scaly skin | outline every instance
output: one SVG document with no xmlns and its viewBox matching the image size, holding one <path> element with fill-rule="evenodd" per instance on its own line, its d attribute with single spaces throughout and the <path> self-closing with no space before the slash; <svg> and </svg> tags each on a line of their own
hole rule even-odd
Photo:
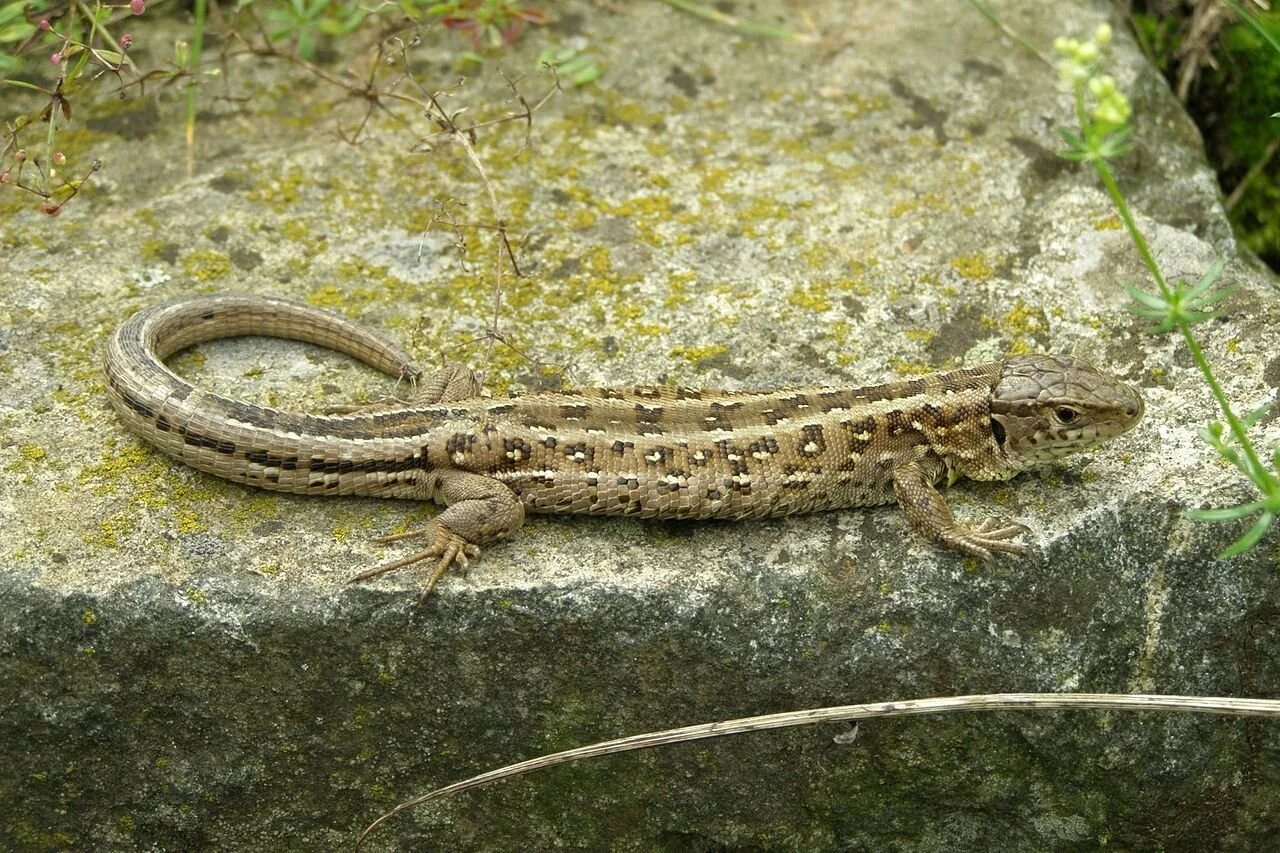
<svg viewBox="0 0 1280 853">
<path fill-rule="evenodd" d="M 448 568 L 478 554 L 480 546 L 518 530 L 526 511 L 676 519 L 746 519 L 897 502 L 914 530 L 933 543 L 987 560 L 997 551 L 1025 553 L 1012 539 L 1026 528 L 993 518 L 968 526 L 955 521 L 937 485 L 959 479 L 1000 480 L 1129 430 L 1142 418 L 1143 402 L 1132 386 L 1076 358 L 1048 355 L 1013 356 L 981 366 L 858 388 L 809 387 L 759 392 L 729 392 L 653 386 L 574 390 L 499 399 L 481 398 L 473 373 L 453 366 L 426 377 L 395 344 L 336 315 L 284 299 L 230 295 L 183 299 L 144 309 L 119 328 L 108 344 L 104 365 L 111 402 L 130 429 L 173 458 L 227 479 L 278 491 L 306 494 L 363 495 L 432 500 L 447 506 L 423 536 L 429 548 L 352 578 L 357 581 L 425 559 L 437 561 L 423 598 Z M 248 334 L 297 339 L 340 350 L 389 374 L 414 381 L 413 399 L 341 415 L 311 415 L 251 405 L 194 388 L 163 365 L 168 355 L 203 340 Z"/>
</svg>

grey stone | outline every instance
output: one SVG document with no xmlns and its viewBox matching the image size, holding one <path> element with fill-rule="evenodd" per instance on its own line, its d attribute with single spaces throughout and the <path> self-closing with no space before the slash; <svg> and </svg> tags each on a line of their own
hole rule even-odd
<svg viewBox="0 0 1280 853">
<path fill-rule="evenodd" d="M 271 63 L 232 61 L 230 87 L 249 100 L 218 100 L 204 88 L 193 177 L 185 175 L 180 100 L 126 102 L 80 137 L 71 165 L 99 156 L 106 168 L 55 222 L 6 192 L 0 315 L 0 465 L 0 846 L 10 849 L 328 849 L 349 847 L 362 825 L 400 800 L 500 764 L 643 730 L 830 704 L 1013 690 L 1280 696 L 1280 584 L 1276 536 L 1230 562 L 1213 558 L 1242 527 L 1191 523 L 1179 510 L 1246 500 L 1249 490 L 1196 436 L 1216 409 L 1182 344 L 1126 312 L 1124 286 L 1146 274 L 1093 174 L 1054 156 L 1072 105 L 1051 70 L 1004 39 L 965 3 L 831 3 L 732 3 L 734 14 L 799 28 L 801 7 L 825 35 L 819 46 L 750 39 L 655 4 L 566 3 L 559 30 L 532 31 L 448 98 L 480 121 L 511 109 L 499 65 L 533 98 L 547 85 L 534 59 L 556 31 L 583 38 L 606 71 L 599 83 L 555 97 L 535 118 L 529 151 L 520 124 L 481 129 L 477 145 L 531 277 L 509 282 L 500 328 L 518 348 L 586 385 L 662 380 L 728 388 L 873 381 L 1035 348 L 1085 355 L 1142 386 L 1148 414 L 1141 428 L 1095 453 L 1005 484 L 957 484 L 950 496 L 961 518 L 1005 514 L 1034 528 L 1032 557 L 981 566 L 917 542 L 891 507 L 735 525 L 535 518 L 414 610 L 419 571 L 348 587 L 351 574 L 402 552 L 367 540 L 433 513 L 413 504 L 264 495 L 181 468 L 126 435 L 105 403 L 98 360 L 104 335 L 134 311 L 159 299 L 207 289 L 304 297 L 391 332 L 426 361 L 482 331 L 491 314 L 490 236 L 471 230 L 465 270 L 448 231 L 421 235 L 438 198 L 463 200 L 460 221 L 491 221 L 487 196 L 457 145 L 415 154 L 416 137 L 377 113 L 361 146 L 341 145 L 330 131 L 356 127 L 366 106 Z M 1280 723 L 1253 719 L 1078 712 L 973 714 L 768 733 L 584 763 L 505 783 L 401 816 L 375 834 L 371 849 L 863 850 L 1258 849 L 1280 832 Z M 1195 277 L 1221 253 L 1233 259 L 1225 278 L 1241 283 L 1225 317 L 1198 328 L 1228 395 L 1242 412 L 1277 397 L 1279 322 L 1274 279 L 1238 253 L 1194 128 L 1128 38 L 1118 31 L 1113 73 L 1135 102 L 1136 148 L 1117 170 L 1156 254 L 1171 273 Z M 259 402 L 313 409 L 391 393 L 392 384 L 334 354 L 289 343 L 243 340 L 213 343 L 172 363 L 202 385 Z M 1001 5 L 1009 23 L 1036 44 L 1092 31 L 1111 6 L 1076 2 Z M 543 374 L 499 344 L 486 378 L 497 393 Z M 451 55 L 466 42 L 436 30 L 419 59 Z M 1255 430 L 1262 447 L 1280 440 L 1274 417 Z M 483 343 L 449 353 L 483 368 Z"/>
</svg>

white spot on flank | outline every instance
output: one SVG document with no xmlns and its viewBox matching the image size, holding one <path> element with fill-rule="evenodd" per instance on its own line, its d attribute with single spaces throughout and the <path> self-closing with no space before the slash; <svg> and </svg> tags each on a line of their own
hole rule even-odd
<svg viewBox="0 0 1280 853">
<path fill-rule="evenodd" d="M 462 465 L 465 461 L 466 458 L 464 453 L 460 452 L 456 452 L 453 454 L 452 461 L 457 465 Z"/>
<path fill-rule="evenodd" d="M 809 453 L 816 453 L 819 449 L 818 445 L 814 442 L 809 442 L 803 447 L 804 452 Z"/>
</svg>

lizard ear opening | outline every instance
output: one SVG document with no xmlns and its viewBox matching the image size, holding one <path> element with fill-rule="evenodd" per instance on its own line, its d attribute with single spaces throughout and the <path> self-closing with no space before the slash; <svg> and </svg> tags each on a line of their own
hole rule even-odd
<svg viewBox="0 0 1280 853">
<path fill-rule="evenodd" d="M 998 418 L 993 417 L 991 420 L 991 426 L 992 432 L 997 443 L 1003 450 L 1007 436 L 1005 428 Z"/>
</svg>

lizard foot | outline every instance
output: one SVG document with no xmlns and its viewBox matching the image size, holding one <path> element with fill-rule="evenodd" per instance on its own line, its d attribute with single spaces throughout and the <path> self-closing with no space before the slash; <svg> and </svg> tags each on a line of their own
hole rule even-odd
<svg viewBox="0 0 1280 853">
<path fill-rule="evenodd" d="M 1024 545 L 1009 540 L 1031 531 L 1026 526 L 996 517 L 988 517 L 971 527 L 957 526 L 943 533 L 943 545 L 988 562 L 993 561 L 995 551 L 1024 556 L 1028 553 Z"/>
<path fill-rule="evenodd" d="M 357 583 L 387 573 L 417 562 L 439 558 L 418 600 L 418 607 L 423 604 L 445 572 L 455 563 L 461 567 L 467 566 L 470 558 L 478 556 L 480 548 L 442 525 L 437 523 L 428 529 L 393 535 L 374 540 L 381 544 L 412 538 L 425 538 L 435 535 L 430 547 L 395 561 L 377 566 L 353 576 L 348 582 Z"/>
</svg>

